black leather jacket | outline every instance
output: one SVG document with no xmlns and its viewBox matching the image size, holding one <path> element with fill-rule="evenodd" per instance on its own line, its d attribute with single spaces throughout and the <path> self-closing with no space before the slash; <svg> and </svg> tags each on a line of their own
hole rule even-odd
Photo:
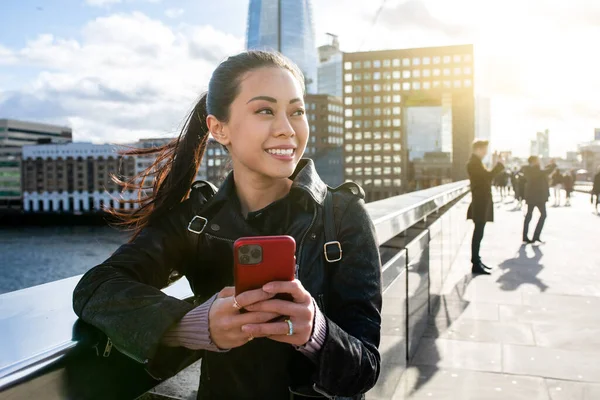
<svg viewBox="0 0 600 400">
<path fill-rule="evenodd" d="M 232 173 L 217 193 L 200 209 L 209 222 L 200 237 L 186 229 L 198 208 L 191 199 L 182 202 L 157 224 L 147 228 L 131 243 L 123 245 L 106 261 L 88 271 L 77 285 L 73 295 L 74 310 L 79 317 L 103 331 L 123 353 L 145 364 L 151 374 L 159 374 L 161 364 L 183 350 L 164 347 L 159 343 L 164 332 L 195 306 L 190 303 L 167 296 L 161 290 L 176 276 L 186 276 L 199 304 L 226 286 L 233 286 L 233 243 L 238 237 L 271 234 L 289 234 L 297 241 L 298 278 L 313 297 L 326 316 L 328 333 L 316 365 L 289 345 L 265 339 L 257 339 L 226 353 L 202 352 L 202 368 L 198 399 L 289 399 L 289 390 L 315 395 L 359 397 L 376 384 L 380 369 L 379 345 L 381 318 L 381 267 L 374 227 L 365 209 L 362 191 L 339 190 L 332 193 L 337 234 L 343 250 L 343 259 L 334 265 L 324 260 L 323 202 L 328 189 L 317 174 L 312 161 L 302 160 L 292 178 L 294 182 L 289 195 L 244 219 L 240 214 Z"/>
</svg>

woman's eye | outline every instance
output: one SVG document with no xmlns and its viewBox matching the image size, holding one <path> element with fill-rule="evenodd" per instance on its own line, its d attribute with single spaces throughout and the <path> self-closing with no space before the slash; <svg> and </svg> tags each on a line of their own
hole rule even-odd
<svg viewBox="0 0 600 400">
<path fill-rule="evenodd" d="M 272 115 L 273 113 L 274 112 L 270 109 L 262 109 L 257 111 L 257 114 Z"/>
<path fill-rule="evenodd" d="M 305 110 L 302 109 L 298 109 L 300 110 L 295 111 L 293 115 L 295 115 L 300 116 L 305 114 Z"/>
</svg>

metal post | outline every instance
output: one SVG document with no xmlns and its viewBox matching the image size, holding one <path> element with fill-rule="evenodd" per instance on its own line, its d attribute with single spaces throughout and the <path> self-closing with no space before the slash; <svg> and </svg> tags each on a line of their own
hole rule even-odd
<svg viewBox="0 0 600 400">
<path fill-rule="evenodd" d="M 278 35 L 278 52 L 282 53 L 282 25 L 281 27 L 282 19 L 282 0 L 278 0 L 278 21 L 277 25 Z"/>
</svg>

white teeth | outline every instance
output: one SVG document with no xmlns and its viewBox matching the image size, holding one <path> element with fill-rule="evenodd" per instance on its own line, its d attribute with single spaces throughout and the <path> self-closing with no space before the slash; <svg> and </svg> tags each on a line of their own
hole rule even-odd
<svg viewBox="0 0 600 400">
<path fill-rule="evenodd" d="M 282 155 L 289 156 L 293 155 L 294 151 L 294 149 L 268 149 L 267 152 L 274 155 Z"/>
</svg>

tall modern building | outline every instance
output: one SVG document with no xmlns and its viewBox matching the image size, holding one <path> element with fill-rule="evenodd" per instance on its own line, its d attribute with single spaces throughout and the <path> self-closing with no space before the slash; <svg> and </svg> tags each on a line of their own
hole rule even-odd
<svg viewBox="0 0 600 400">
<path fill-rule="evenodd" d="M 339 41 L 337 36 L 332 34 L 328 34 L 331 39 L 331 43 L 318 47 L 319 56 L 318 77 L 318 93 L 342 97 L 343 93 L 343 74 L 342 70 L 343 54 L 339 47 Z"/>
<path fill-rule="evenodd" d="M 316 93 L 318 87 L 317 66 L 318 61 L 313 22 L 311 0 L 250 0 L 249 5 L 247 31 L 247 49 L 254 49 L 278 51 L 289 58 L 297 64 L 305 75 L 307 93 Z"/>
<path fill-rule="evenodd" d="M 345 179 L 352 180 L 362 185 L 369 201 L 379 200 L 447 180 L 459 180 L 467 178 L 465 166 L 470 155 L 475 127 L 473 81 L 473 45 L 460 45 L 455 46 L 348 53 L 343 53 L 344 93 L 344 169 Z M 420 175 L 423 182 L 416 182 Z M 429 169 L 436 170 L 430 174 Z"/>
<path fill-rule="evenodd" d="M 5 209 L 22 209 L 22 193 L 21 162 L 22 146 L 27 145 L 41 143 L 67 143 L 72 141 L 72 130 L 68 127 L 37 123 L 5 119 L 0 119 L 0 210 Z"/>
<path fill-rule="evenodd" d="M 488 142 L 491 138 L 491 103 L 490 98 L 485 97 L 477 96 L 475 102 L 475 137 L 479 139 L 488 140 Z"/>
</svg>

